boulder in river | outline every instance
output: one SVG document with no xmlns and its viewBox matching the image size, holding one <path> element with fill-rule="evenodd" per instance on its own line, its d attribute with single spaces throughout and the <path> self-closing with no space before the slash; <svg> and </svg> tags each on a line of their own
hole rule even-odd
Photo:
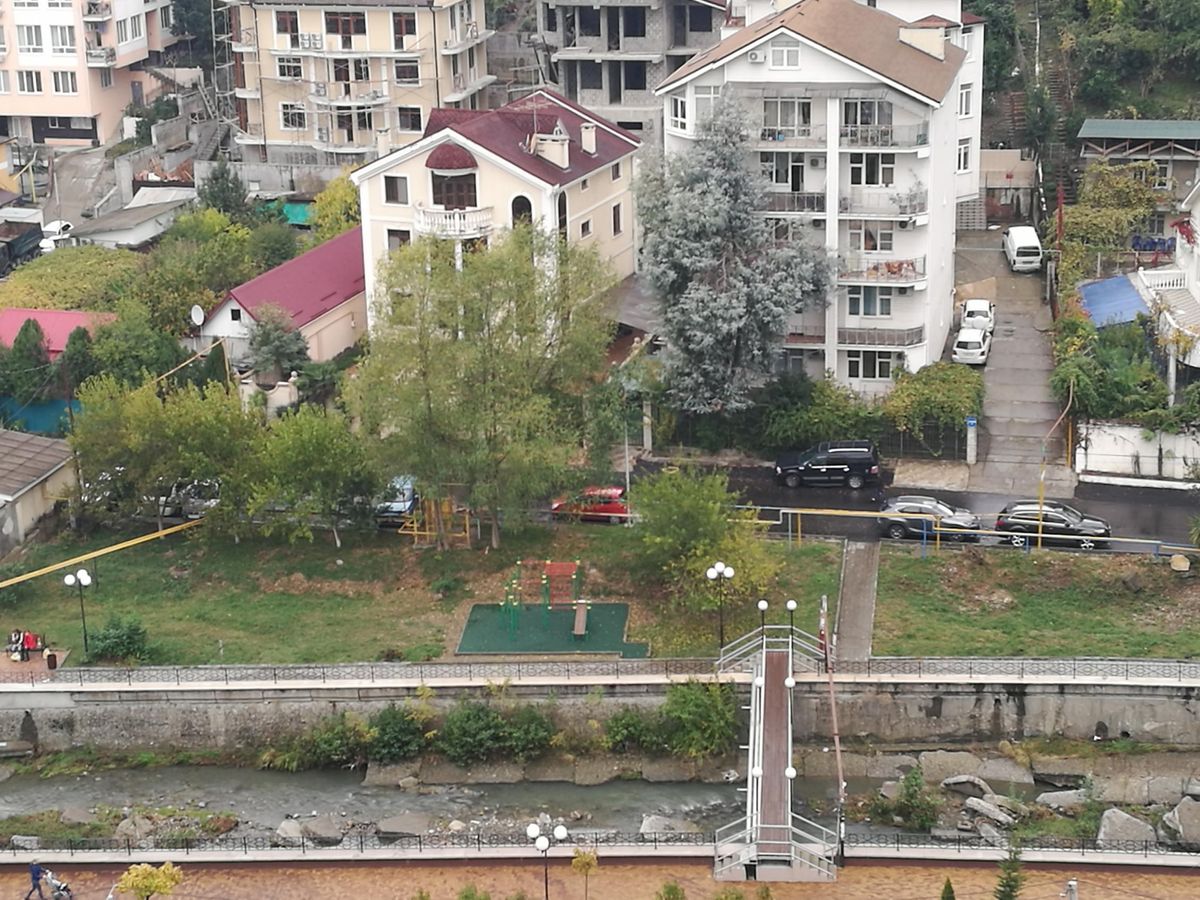
<svg viewBox="0 0 1200 900">
<path fill-rule="evenodd" d="M 285 818 L 278 827 L 272 840 L 274 846 L 297 846 L 301 844 L 304 836 L 301 824 L 296 818 Z"/>
<path fill-rule="evenodd" d="M 379 821 L 376 826 L 377 833 L 383 837 L 399 837 L 421 835 L 428 831 L 430 823 L 430 816 L 417 813 L 408 813 L 385 818 Z"/>
<path fill-rule="evenodd" d="M 955 775 L 942 780 L 940 786 L 944 789 L 970 797 L 977 798 L 982 798 L 986 795 L 994 793 L 991 788 L 983 779 L 973 775 Z"/>
<path fill-rule="evenodd" d="M 336 845 L 342 843 L 343 835 L 340 821 L 331 815 L 324 815 L 302 822 L 302 832 L 305 838 L 315 843 L 329 845 Z"/>
<path fill-rule="evenodd" d="M 35 851 L 40 849 L 40 837 L 32 835 L 22 835 L 14 834 L 10 836 L 9 847 L 13 850 L 33 850 Z"/>
<path fill-rule="evenodd" d="M 676 833 L 698 833 L 702 830 L 694 823 L 688 820 L 653 814 L 643 815 L 643 820 L 639 830 L 639 834 L 646 835 Z"/>
<path fill-rule="evenodd" d="M 965 803 L 965 808 L 1004 827 L 1012 826 L 1015 822 L 1012 816 L 998 807 L 979 798 L 969 797 Z"/>
<path fill-rule="evenodd" d="M 154 827 L 152 822 L 146 818 L 135 814 L 124 819 L 117 825 L 114 835 L 117 839 L 138 842 L 146 839 L 152 834 Z"/>
<path fill-rule="evenodd" d="M 1122 845 L 1131 842 L 1146 844 L 1155 844 L 1157 839 L 1153 826 L 1146 822 L 1117 808 L 1109 808 L 1103 813 L 1098 830 L 1097 844 L 1100 849 L 1124 849 Z"/>
<path fill-rule="evenodd" d="M 1089 800 L 1087 791 L 1081 789 L 1046 792 L 1038 795 L 1035 802 L 1039 805 L 1046 806 L 1057 811 L 1069 814 L 1074 814 L 1083 808 Z"/>
</svg>

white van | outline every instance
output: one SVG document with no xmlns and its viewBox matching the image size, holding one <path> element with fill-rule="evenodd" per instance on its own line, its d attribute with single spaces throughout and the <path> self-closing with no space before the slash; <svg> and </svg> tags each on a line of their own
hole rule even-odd
<svg viewBox="0 0 1200 900">
<path fill-rule="evenodd" d="M 1032 226 L 1014 226 L 1003 230 L 1003 249 L 1012 272 L 1035 272 L 1041 270 L 1043 258 L 1043 249 L 1036 231 Z"/>
</svg>

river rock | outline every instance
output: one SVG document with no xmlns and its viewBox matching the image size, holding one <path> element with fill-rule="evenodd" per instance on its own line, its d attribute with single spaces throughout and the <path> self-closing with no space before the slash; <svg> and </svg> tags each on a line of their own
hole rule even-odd
<svg viewBox="0 0 1200 900">
<path fill-rule="evenodd" d="M 1022 765 L 1006 757 L 995 757 L 984 760 L 975 774 L 979 777 L 988 781 L 1004 782 L 1030 785 L 1034 783 L 1033 774 L 1028 767 Z"/>
<path fill-rule="evenodd" d="M 296 846 L 302 844 L 303 834 L 301 823 L 293 818 L 285 818 L 276 829 L 272 844 L 278 846 Z"/>
<path fill-rule="evenodd" d="M 1089 799 L 1087 791 L 1080 789 L 1062 791 L 1044 792 L 1037 797 L 1035 801 L 1038 805 L 1046 806 L 1057 811 L 1069 814 L 1073 814 L 1082 809 Z"/>
<path fill-rule="evenodd" d="M 15 770 L 15 766 L 4 764 L 0 764 L 0 784 L 12 776 Z"/>
<path fill-rule="evenodd" d="M 922 752 L 919 757 L 919 762 L 925 782 L 939 783 L 950 777 L 966 773 L 974 774 L 980 766 L 981 760 L 973 754 L 963 751 L 946 751 L 938 750 Z"/>
<path fill-rule="evenodd" d="M 14 834 L 10 836 L 9 847 L 14 850 L 40 850 L 40 837 L 31 835 L 22 835 Z"/>
<path fill-rule="evenodd" d="M 450 821 L 447 827 L 450 832 L 455 833 L 461 833 L 467 830 L 467 824 L 457 819 L 455 819 Z"/>
<path fill-rule="evenodd" d="M 979 777 L 972 775 L 955 775 L 940 781 L 941 788 L 973 798 L 982 798 L 986 795 L 994 793 L 989 785 Z"/>
<path fill-rule="evenodd" d="M 417 790 L 420 786 L 419 778 L 411 775 L 402 778 L 396 783 L 396 787 L 401 790 L 408 791 Z"/>
<path fill-rule="evenodd" d="M 154 826 L 150 820 L 141 816 L 133 815 L 122 820 L 116 827 L 114 835 L 118 839 L 139 842 L 146 839 L 152 834 Z"/>
<path fill-rule="evenodd" d="M 302 832 L 305 838 L 319 844 L 336 845 L 342 842 L 343 834 L 340 820 L 331 815 L 324 815 L 302 822 Z"/>
<path fill-rule="evenodd" d="M 990 845 L 998 847 L 1006 847 L 1008 842 L 1006 835 L 993 825 L 986 821 L 980 821 L 977 825 L 977 830 L 981 838 Z"/>
<path fill-rule="evenodd" d="M 1109 808 L 1102 815 L 1097 837 L 1097 844 L 1100 849 L 1120 849 L 1121 842 L 1156 843 L 1156 835 L 1152 825 L 1119 809 Z"/>
<path fill-rule="evenodd" d="M 415 778 L 420 769 L 420 760 L 415 760 L 394 764 L 385 764 L 374 762 L 369 763 L 362 782 L 363 786 L 379 786 L 384 787 L 399 786 L 400 782 L 409 778 Z"/>
<path fill-rule="evenodd" d="M 1195 799 L 1200 798 L 1200 778 L 1194 777 L 1189 777 L 1184 786 L 1184 795 Z"/>
<path fill-rule="evenodd" d="M 996 806 L 1012 815 L 1019 817 L 1029 815 L 1030 809 L 1026 804 L 1012 798 L 1002 795 L 992 793 L 984 795 L 983 800 Z"/>
<path fill-rule="evenodd" d="M 557 756 L 548 756 L 526 763 L 524 774 L 525 781 L 536 782 L 573 782 L 575 778 L 575 771 L 576 765 L 574 761 Z"/>
<path fill-rule="evenodd" d="M 399 837 L 421 835 L 428 831 L 431 819 L 428 815 L 416 813 L 410 813 L 388 817 L 379 821 L 376 826 L 377 833 L 383 837 Z"/>
<path fill-rule="evenodd" d="M 79 825 L 92 824 L 96 822 L 96 816 L 89 809 L 77 806 L 69 806 L 60 811 L 60 822 L 67 825 Z"/>
<path fill-rule="evenodd" d="M 895 801 L 900 795 L 901 790 L 899 782 L 895 781 L 886 781 L 881 786 L 879 790 L 880 796 L 884 799 L 890 801 Z"/>
<path fill-rule="evenodd" d="M 659 815 L 647 814 L 643 818 L 639 831 L 640 835 L 648 835 L 670 833 L 698 833 L 702 830 L 694 823 L 685 819 L 673 818 Z"/>
<path fill-rule="evenodd" d="M 1013 817 L 997 806 L 975 797 L 968 797 L 964 804 L 966 809 L 970 810 L 1005 827 L 1009 827 L 1016 823 Z"/>
<path fill-rule="evenodd" d="M 1176 775 L 1150 775 L 1135 774 L 1105 776 L 1094 778 L 1093 790 L 1097 799 L 1105 802 L 1124 805 L 1176 804 L 1183 797 L 1186 779 Z"/>
<path fill-rule="evenodd" d="M 1182 799 L 1174 808 L 1163 817 L 1162 824 L 1167 831 L 1175 837 L 1176 842 L 1191 845 L 1200 845 L 1200 801 L 1187 797 Z"/>
</svg>

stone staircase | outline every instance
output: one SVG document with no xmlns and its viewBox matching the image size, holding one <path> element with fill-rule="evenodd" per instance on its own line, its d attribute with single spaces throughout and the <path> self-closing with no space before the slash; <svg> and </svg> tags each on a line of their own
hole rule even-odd
<svg viewBox="0 0 1200 900">
<path fill-rule="evenodd" d="M 214 158 L 217 152 L 229 133 L 229 125 L 213 120 L 200 124 L 201 137 L 197 147 L 196 158 L 200 160 L 210 160 Z"/>
</svg>

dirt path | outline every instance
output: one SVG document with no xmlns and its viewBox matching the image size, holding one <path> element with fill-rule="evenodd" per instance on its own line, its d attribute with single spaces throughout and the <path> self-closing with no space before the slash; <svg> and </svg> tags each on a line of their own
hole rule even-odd
<svg viewBox="0 0 1200 900">
<path fill-rule="evenodd" d="M 532 900 L 542 896 L 542 869 L 537 864 L 507 865 L 348 864 L 336 867 L 321 865 L 280 865 L 196 866 L 181 860 L 187 880 L 172 896 L 173 900 L 313 900 L 357 898 L 409 900 L 422 888 L 435 900 L 453 900 L 461 888 L 472 883 L 502 900 L 522 891 Z M 958 900 L 989 900 L 996 882 L 995 866 L 942 866 L 923 868 L 904 865 L 855 865 L 843 870 L 837 882 L 829 885 L 776 885 L 771 889 L 776 900 L 935 900 L 946 877 L 952 878 Z M 1183 871 L 1096 868 L 1026 867 L 1027 882 L 1021 893 L 1022 900 L 1051 900 L 1060 896 L 1069 877 L 1077 878 L 1079 900 L 1137 898 L 1172 900 L 1197 897 L 1196 875 Z M 711 880 L 711 864 L 705 861 L 662 862 L 654 865 L 607 865 L 602 857 L 600 870 L 590 879 L 590 897 L 599 900 L 651 900 L 662 883 L 673 878 L 685 889 L 688 900 L 708 900 L 721 888 Z M 79 900 L 103 900 L 120 868 L 91 869 L 65 865 L 52 867 L 69 878 Z M 583 881 L 561 863 L 550 867 L 549 893 L 552 900 L 583 900 Z M 24 868 L 0 867 L 0 898 L 21 897 L 29 886 Z M 753 899 L 754 885 L 737 886 Z"/>
</svg>

